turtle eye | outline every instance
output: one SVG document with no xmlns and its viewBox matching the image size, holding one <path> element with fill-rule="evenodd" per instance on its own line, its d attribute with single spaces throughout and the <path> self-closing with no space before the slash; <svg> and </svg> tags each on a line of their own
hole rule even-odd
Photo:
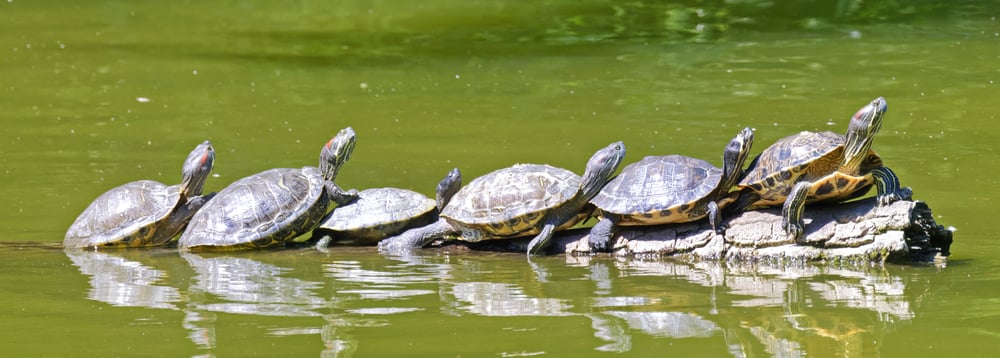
<svg viewBox="0 0 1000 358">
<path fill-rule="evenodd" d="M 880 157 L 876 155 L 869 155 L 867 159 L 870 164 L 877 164 L 881 162 Z"/>
</svg>

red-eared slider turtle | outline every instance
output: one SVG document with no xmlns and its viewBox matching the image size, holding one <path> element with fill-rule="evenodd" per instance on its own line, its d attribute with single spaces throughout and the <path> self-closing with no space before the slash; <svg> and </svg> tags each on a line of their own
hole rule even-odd
<svg viewBox="0 0 1000 358">
<path fill-rule="evenodd" d="M 438 219 L 439 210 L 445 206 L 450 197 L 457 192 L 461 185 L 461 175 L 458 169 L 452 169 L 437 186 L 436 201 L 414 191 L 396 188 L 376 188 L 363 190 L 358 193 L 358 200 L 346 205 L 335 208 L 313 232 L 313 238 L 321 240 L 316 244 L 318 248 L 326 247 L 331 242 L 362 244 L 375 244 L 384 238 L 398 234 L 406 229 L 428 225 Z"/>
<path fill-rule="evenodd" d="M 474 180 L 459 190 L 442 211 L 439 220 L 427 226 L 411 229 L 399 235 L 382 241 L 379 246 L 382 251 L 390 253 L 425 245 L 435 238 L 456 233 L 460 239 L 473 242 L 483 240 L 516 238 L 535 235 L 528 245 L 528 254 L 539 254 L 545 249 L 553 233 L 557 230 L 569 228 L 590 214 L 582 209 L 597 194 L 610 178 L 619 165 L 625 154 L 624 143 L 616 142 L 596 152 L 588 162 L 583 178 L 570 171 L 546 165 L 521 164 L 495 171 Z"/>
<path fill-rule="evenodd" d="M 874 138 L 882 124 L 887 107 L 885 99 L 880 96 L 859 110 L 851 119 L 845 136 L 830 132 L 803 132 L 780 139 L 760 154 L 751 164 L 739 184 L 742 189 L 741 197 L 735 206 L 739 211 L 748 206 L 767 206 L 783 204 L 783 228 L 790 240 L 797 240 L 803 232 L 802 211 L 806 202 L 831 201 L 843 201 L 866 194 L 874 183 L 877 188 L 879 205 L 887 205 L 909 195 L 901 191 L 897 176 L 888 168 L 883 166 L 881 158 L 870 149 Z"/>
<path fill-rule="evenodd" d="M 319 167 L 281 168 L 264 171 L 238 180 L 221 191 L 193 217 L 178 243 L 180 248 L 190 250 L 230 250 L 250 248 L 260 248 L 282 244 L 304 233 L 310 232 L 326 214 L 330 201 L 340 204 L 345 204 L 357 198 L 356 190 L 344 191 L 333 182 L 340 168 L 349 158 L 355 144 L 355 132 L 349 127 L 341 131 L 325 145 L 321 151 Z"/>
<path fill-rule="evenodd" d="M 90 204 L 86 210 L 76 219 L 67 232 L 64 241 L 64 247 L 77 248 L 131 247 L 163 245 L 171 241 L 184 227 L 192 216 L 208 200 L 208 196 L 200 196 L 205 182 L 214 165 L 214 148 L 206 141 L 194 148 L 185 161 L 182 171 L 182 181 L 180 185 L 167 186 L 153 180 L 141 180 L 125 184 L 107 191 Z"/>
<path fill-rule="evenodd" d="M 721 208 L 735 201 L 737 192 L 729 193 L 743 173 L 742 168 L 753 142 L 753 129 L 745 128 L 725 147 L 723 158 L 723 169 L 718 168 L 703 160 L 678 155 L 658 156 L 648 156 L 638 162 L 628 165 L 590 201 L 598 208 L 596 212 L 600 220 L 590 231 L 589 238 L 592 250 L 602 250 L 606 249 L 615 226 L 635 226 L 690 222 L 708 217 L 711 225 L 716 232 L 722 233 Z"/>
</svg>

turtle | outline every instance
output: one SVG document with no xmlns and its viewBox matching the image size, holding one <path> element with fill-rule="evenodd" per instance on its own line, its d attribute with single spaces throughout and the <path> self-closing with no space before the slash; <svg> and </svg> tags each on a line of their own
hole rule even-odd
<svg viewBox="0 0 1000 358">
<path fill-rule="evenodd" d="M 327 212 L 331 201 L 341 206 L 357 199 L 357 190 L 344 191 L 334 181 L 340 168 L 349 158 L 355 145 L 355 132 L 348 126 L 326 143 L 321 151 L 319 167 L 287 168 L 270 169 L 238 180 L 220 191 L 213 199 L 194 215 L 178 242 L 178 247 L 183 250 L 232 250 L 269 247 L 283 244 L 304 233 L 310 232 L 320 221 Z"/>
<path fill-rule="evenodd" d="M 555 231 L 569 228 L 591 215 L 584 208 L 593 196 L 597 194 L 617 169 L 626 153 L 623 142 L 615 142 L 597 152 L 589 159 L 583 178 L 568 170 L 541 164 L 520 164 L 497 170 L 475 179 L 458 191 L 452 199 L 441 211 L 439 220 L 429 225 L 408 230 L 380 242 L 379 247 L 383 253 L 393 253 L 416 247 L 422 247 L 434 239 L 456 233 L 459 239 L 471 242 L 534 236 L 528 245 L 528 255 L 534 255 L 542 253 Z"/>
<path fill-rule="evenodd" d="M 591 229 L 589 239 L 592 250 L 599 251 L 606 249 L 615 226 L 641 226 L 691 222 L 707 217 L 713 230 L 720 234 L 724 232 L 720 209 L 736 200 L 738 192 L 731 191 L 743 173 L 742 169 L 753 143 L 754 131 L 750 128 L 744 128 L 725 147 L 723 158 L 723 168 L 718 168 L 706 161 L 681 155 L 649 156 L 627 166 L 600 191 L 590 202 L 596 207 L 595 215 L 600 219 Z"/>
<path fill-rule="evenodd" d="M 898 177 L 892 170 L 884 166 L 881 157 L 870 148 L 874 138 L 881 126 L 887 109 L 886 99 L 878 97 L 857 111 L 851 119 L 845 135 L 827 131 L 823 132 L 805 131 L 782 138 L 760 153 L 752 162 L 738 184 L 741 192 L 738 202 L 733 205 L 737 212 L 752 206 L 771 206 L 782 205 L 782 227 L 788 240 L 796 243 L 802 235 L 804 228 L 802 217 L 804 204 L 825 201 L 840 202 L 863 196 L 873 185 L 877 187 L 877 205 L 885 206 L 909 196 L 900 186 Z"/>
<path fill-rule="evenodd" d="M 168 244 L 184 227 L 195 213 L 210 199 L 212 195 L 202 196 L 203 186 L 213 167 L 215 154 L 214 149 L 208 140 L 193 149 L 183 163 L 181 184 L 169 186 L 153 180 L 141 180 L 123 184 L 104 193 L 92 202 L 76 219 L 66 233 L 63 244 L 66 248 L 99 248 L 155 246 Z"/>
<path fill-rule="evenodd" d="M 337 207 L 326 216 L 321 223 L 313 232 L 313 238 L 309 241 L 318 241 L 317 248 L 327 247 L 330 242 L 351 242 L 359 244 L 376 244 L 381 240 L 410 228 L 424 226 L 436 221 L 440 211 L 461 186 L 461 172 L 456 168 L 449 172 L 437 186 L 436 199 L 431 199 L 415 191 L 391 187 L 366 189 L 358 192 L 358 200 L 346 205 Z"/>
</svg>

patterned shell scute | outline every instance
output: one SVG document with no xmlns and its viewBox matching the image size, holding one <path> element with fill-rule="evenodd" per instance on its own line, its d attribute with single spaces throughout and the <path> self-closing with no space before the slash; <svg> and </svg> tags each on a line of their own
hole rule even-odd
<svg viewBox="0 0 1000 358">
<path fill-rule="evenodd" d="M 605 212 L 624 215 L 653 214 L 659 215 L 663 210 L 694 202 L 704 198 L 716 188 L 721 180 L 722 170 L 703 160 L 677 155 L 649 156 L 624 168 L 620 175 L 611 180 L 591 202 Z"/>
<path fill-rule="evenodd" d="M 305 215 L 311 213 L 324 192 L 324 181 L 317 167 L 305 167 L 301 169 L 281 168 L 268 170 L 238 180 L 221 191 L 195 214 L 181 239 L 181 246 L 212 245 L 210 246 L 231 246 L 244 245 L 269 236 L 287 227 Z"/>
<path fill-rule="evenodd" d="M 521 164 L 501 169 L 475 179 L 461 189 L 441 213 L 442 217 L 459 226 L 465 226 L 486 232 L 497 237 L 525 236 L 537 233 L 537 227 L 548 212 L 568 202 L 578 194 L 582 179 L 573 172 L 547 165 L 529 164 Z M 474 237 L 465 237 L 472 240 L 481 239 Z"/>
<path fill-rule="evenodd" d="M 72 247 L 84 247 L 97 246 L 125 241 L 137 241 L 136 244 L 152 235 L 157 224 L 166 219 L 180 198 L 179 186 L 167 186 L 159 182 L 148 180 L 142 180 L 125 184 L 107 191 L 92 202 L 88 207 L 73 223 L 66 236 L 63 246 Z"/>
<path fill-rule="evenodd" d="M 367 228 L 376 228 L 395 223 L 402 223 L 435 210 L 436 202 L 420 193 L 410 190 L 394 188 L 377 188 L 360 191 L 358 200 L 346 205 L 335 208 L 320 227 L 337 231 L 349 231 Z"/>
<path fill-rule="evenodd" d="M 769 177 L 773 177 L 780 182 L 787 182 L 787 180 L 781 179 L 783 172 L 811 164 L 815 161 L 840 148 L 845 143 L 842 135 L 831 132 L 804 132 L 782 138 L 766 149 L 760 154 L 750 170 L 740 184 L 746 185 L 763 181 Z"/>
</svg>

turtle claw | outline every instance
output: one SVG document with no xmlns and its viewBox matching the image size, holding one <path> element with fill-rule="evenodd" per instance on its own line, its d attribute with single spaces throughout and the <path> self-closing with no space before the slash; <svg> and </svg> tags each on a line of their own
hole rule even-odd
<svg viewBox="0 0 1000 358">
<path fill-rule="evenodd" d="M 330 246 L 332 242 L 332 238 L 329 236 L 324 236 L 316 242 L 315 246 L 314 246 L 318 251 L 323 252 L 329 252 Z"/>
<path fill-rule="evenodd" d="M 608 240 L 595 237 L 591 235 L 588 239 L 590 248 L 592 252 L 602 252 L 607 251 L 609 244 Z"/>
<path fill-rule="evenodd" d="M 391 238 L 380 241 L 378 245 L 378 250 L 381 254 L 385 254 L 397 256 L 406 256 L 417 249 L 408 241 L 397 238 Z"/>
<path fill-rule="evenodd" d="M 591 229 L 588 239 L 589 245 L 592 252 L 604 252 L 609 250 L 610 243 L 613 232 L 614 221 L 610 219 L 601 219 Z"/>
<path fill-rule="evenodd" d="M 345 204 L 346 203 L 351 203 L 359 199 L 360 197 L 359 191 L 355 189 L 351 189 L 347 191 L 346 191 L 343 196 Z"/>
<path fill-rule="evenodd" d="M 802 225 L 788 223 L 784 225 L 785 233 L 787 236 L 787 240 L 790 242 L 795 242 L 797 243 L 802 236 Z"/>
<path fill-rule="evenodd" d="M 880 207 L 888 206 L 897 201 L 904 201 L 912 200 L 912 189 L 908 187 L 904 187 L 892 193 L 888 193 L 884 195 L 878 196 L 877 200 Z"/>
<path fill-rule="evenodd" d="M 782 225 L 782 228 L 785 233 L 787 242 L 797 243 L 802 236 L 804 231 L 803 225 L 789 221 L 785 221 Z"/>
</svg>

